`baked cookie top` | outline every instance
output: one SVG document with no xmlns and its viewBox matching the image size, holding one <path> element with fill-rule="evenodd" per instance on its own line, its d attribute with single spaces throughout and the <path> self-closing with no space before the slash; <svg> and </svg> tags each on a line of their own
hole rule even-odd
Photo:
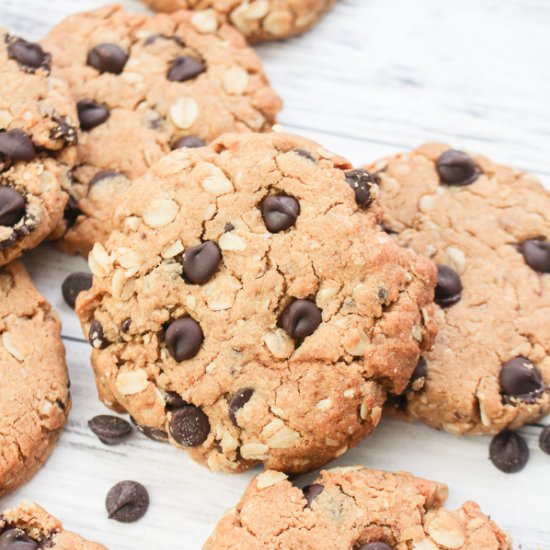
<svg viewBox="0 0 550 550">
<path fill-rule="evenodd" d="M 446 510 L 443 505 L 447 497 L 447 487 L 443 484 L 416 478 L 407 473 L 389 473 L 356 466 L 322 471 L 313 484 L 301 489 L 291 484 L 283 472 L 267 471 L 259 475 L 252 481 L 238 505 L 221 518 L 213 534 L 204 546 L 203 550 L 218 550 L 236 548 L 244 550 L 260 548 L 283 550 L 299 549 L 334 550 L 481 550 L 503 550 L 512 548 L 511 542 L 504 532 L 472 502 L 466 502 L 456 511 Z"/>
<path fill-rule="evenodd" d="M 23 501 L 19 506 L 3 511 L 0 517 L 0 548 L 7 550 L 38 550 L 42 548 L 65 550 L 107 550 L 103 545 L 85 540 L 74 533 L 65 530 L 61 522 L 49 514 L 42 508 L 33 502 Z"/>
<path fill-rule="evenodd" d="M 95 11 L 70 16 L 52 30 L 42 43 L 54 56 L 53 73 L 67 80 L 76 101 L 82 132 L 79 148 L 80 164 L 74 173 L 73 200 L 66 219 L 68 230 L 61 245 L 65 251 L 87 253 L 96 241 L 104 242 L 110 232 L 113 211 L 126 194 L 131 179 L 143 174 L 147 168 L 173 148 L 203 145 L 225 132 L 259 132 L 269 130 L 282 104 L 269 85 L 259 59 L 237 30 L 226 24 L 218 24 L 217 19 L 190 12 L 150 16 L 127 13 L 119 6 L 108 6 Z"/>
<path fill-rule="evenodd" d="M 65 83 L 50 76 L 51 55 L 38 45 L 11 35 L 0 27 L 0 76 L 2 83 L 0 87 L 0 266 L 5 264 L 20 256 L 23 250 L 33 248 L 51 233 L 61 220 L 68 197 L 61 189 L 68 186 L 68 170 L 75 162 L 75 146 L 77 139 L 77 119 L 75 107 Z"/>
<path fill-rule="evenodd" d="M 143 0 L 151 7 L 156 10 L 170 12 L 181 9 L 204 10 L 208 13 L 214 12 L 220 21 L 228 21 L 240 30 L 250 42 L 287 38 L 307 31 L 335 4 L 336 0 L 255 0 L 251 2 L 246 0 Z"/>
<path fill-rule="evenodd" d="M 370 169 L 379 171 L 380 199 L 385 211 L 385 223 L 393 230 L 399 243 L 431 258 L 440 266 L 436 300 L 439 305 L 437 317 L 440 329 L 434 350 L 424 355 L 427 373 L 422 391 L 406 393 L 406 412 L 432 426 L 456 433 L 497 433 L 506 427 L 515 428 L 538 419 L 550 410 L 550 333 L 548 326 L 550 307 L 550 195 L 533 176 L 492 162 L 481 156 L 472 156 L 440 144 L 428 144 L 409 153 L 382 160 Z"/>
<path fill-rule="evenodd" d="M 77 313 L 94 349 L 92 358 L 101 397 L 108 405 L 128 410 L 138 424 L 179 446 L 192 448 L 192 456 L 215 470 L 240 471 L 260 462 L 272 468 L 298 472 L 318 467 L 355 445 L 377 425 L 387 392 L 403 392 L 422 351 L 432 344 L 435 328 L 429 313 L 437 273 L 431 262 L 397 246 L 390 237 L 376 228 L 381 213 L 375 199 L 377 186 L 366 171 L 351 170 L 349 163 L 308 140 L 283 133 L 225 135 L 202 149 L 181 149 L 166 156 L 135 184 L 118 214 L 118 227 L 104 247 L 96 243 L 89 259 L 94 278 L 93 288 L 77 299 Z"/>
<path fill-rule="evenodd" d="M 43 297 L 37 292 L 22 265 L 14 263 L 0 269 L 0 376 L 2 380 L 2 398 L 0 402 L 0 432 L 2 436 L 2 451 L 0 455 L 0 495 L 9 492 L 32 476 L 47 458 L 55 442 L 57 433 L 64 424 L 70 408 L 69 383 L 65 362 L 64 348 L 60 336 L 60 322 Z"/>
</svg>

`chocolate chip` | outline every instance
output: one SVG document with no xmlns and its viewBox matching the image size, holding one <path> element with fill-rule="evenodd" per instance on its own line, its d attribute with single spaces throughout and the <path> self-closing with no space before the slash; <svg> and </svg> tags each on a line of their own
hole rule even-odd
<svg viewBox="0 0 550 550">
<path fill-rule="evenodd" d="M 504 395 L 522 401 L 527 401 L 535 396 L 543 389 L 544 385 L 541 373 L 535 365 L 525 357 L 519 356 L 505 362 L 500 370 L 499 379 L 501 390 Z"/>
<path fill-rule="evenodd" d="M 183 82 L 194 78 L 206 70 L 205 64 L 201 61 L 189 56 L 179 56 L 173 60 L 167 73 L 167 77 L 169 81 Z"/>
<path fill-rule="evenodd" d="M 30 162 L 35 158 L 37 153 L 33 143 L 29 136 L 22 129 L 14 129 L 11 130 L 0 132 L 0 154 L 15 161 L 23 161 Z"/>
<path fill-rule="evenodd" d="M 72 144 L 77 142 L 77 129 L 73 126 L 68 123 L 65 117 L 56 115 L 52 116 L 52 120 L 57 123 L 57 126 L 52 129 L 50 133 L 50 138 L 56 140 L 61 139 L 68 144 Z"/>
<path fill-rule="evenodd" d="M 102 73 L 108 72 L 109 73 L 120 74 L 122 71 L 128 59 L 128 54 L 118 45 L 109 43 L 105 43 L 94 47 L 89 52 L 87 58 L 87 64 L 97 69 Z"/>
<path fill-rule="evenodd" d="M 389 224 L 383 223 L 380 225 L 380 229 L 386 233 L 390 235 L 395 235 L 399 233 L 388 225 Z"/>
<path fill-rule="evenodd" d="M 0 535 L 0 550 L 39 550 L 39 544 L 26 535 L 26 533 L 21 529 L 17 528 L 13 528 L 6 531 Z"/>
<path fill-rule="evenodd" d="M 207 415 L 199 408 L 192 405 L 188 405 L 174 412 L 170 421 L 170 431 L 171 435 L 176 442 L 185 447 L 194 447 L 203 443 L 207 438 L 210 432 L 210 424 Z"/>
<path fill-rule="evenodd" d="M 423 386 L 428 373 L 427 364 L 425 359 L 422 356 L 419 360 L 411 377 L 409 385 L 409 389 L 416 391 L 420 390 Z"/>
<path fill-rule="evenodd" d="M 459 275 L 450 267 L 443 265 L 437 265 L 438 275 L 438 279 L 435 291 L 435 302 L 442 307 L 448 307 L 456 303 L 461 299 L 462 285 Z"/>
<path fill-rule="evenodd" d="M 66 277 L 62 284 L 62 294 L 65 301 L 70 307 L 74 309 L 76 300 L 79 293 L 90 289 L 92 285 L 92 274 L 85 272 L 75 272 Z"/>
<path fill-rule="evenodd" d="M 95 319 L 91 323 L 89 331 L 88 336 L 89 341 L 93 348 L 98 349 L 104 349 L 109 345 L 109 341 L 105 337 L 102 325 Z"/>
<path fill-rule="evenodd" d="M 200 326 L 195 320 L 190 317 L 183 317 L 172 322 L 166 331 L 166 345 L 171 356 L 178 362 L 189 359 L 197 355 L 204 339 L 204 335 Z"/>
<path fill-rule="evenodd" d="M 161 39 L 166 40 L 172 40 L 181 47 L 185 47 L 185 42 L 178 36 L 173 35 L 157 34 L 148 36 L 144 43 L 144 46 L 148 46 L 154 44 L 157 40 Z"/>
<path fill-rule="evenodd" d="M 304 149 L 298 148 L 299 149 L 295 149 L 292 151 L 300 156 L 305 158 L 311 161 L 316 162 L 316 160 L 314 156 L 308 151 Z"/>
<path fill-rule="evenodd" d="M 66 206 L 64 210 L 64 218 L 67 224 L 68 229 L 69 228 L 74 226 L 79 216 L 83 214 L 79 207 L 76 199 L 71 195 L 70 195 Z"/>
<path fill-rule="evenodd" d="M 509 430 L 505 430 L 493 438 L 490 444 L 489 452 L 491 461 L 495 467 L 505 473 L 515 473 L 523 469 L 527 462 L 529 457 L 529 451 L 526 441 L 517 433 Z"/>
<path fill-rule="evenodd" d="M 93 129 L 107 120 L 110 115 L 109 109 L 105 106 L 96 102 L 96 101 L 89 99 L 82 99 L 77 104 L 77 110 L 80 123 L 81 129 L 87 131 Z"/>
<path fill-rule="evenodd" d="M 108 170 L 104 170 L 106 171 L 101 171 L 95 174 L 91 179 L 89 183 L 89 188 L 101 182 L 102 181 L 112 179 L 112 178 L 123 177 L 125 178 L 125 176 L 119 172 Z"/>
<path fill-rule="evenodd" d="M 527 265 L 537 272 L 546 273 L 550 273 L 550 242 L 542 239 L 534 239 L 525 241 L 519 245 L 519 250 L 523 256 Z"/>
<path fill-rule="evenodd" d="M 128 318 L 124 320 L 121 325 L 121 329 L 124 333 L 128 333 L 129 330 L 131 325 L 131 320 L 132 319 Z"/>
<path fill-rule="evenodd" d="M 312 334 L 322 322 L 322 318 L 321 311 L 313 301 L 306 299 L 299 299 L 289 303 L 279 318 L 279 325 L 293 338 L 298 339 L 302 339 Z"/>
<path fill-rule="evenodd" d="M 0 226 L 9 227 L 13 227 L 21 220 L 25 213 L 26 205 L 25 199 L 19 192 L 12 188 L 7 186 L 0 186 Z"/>
<path fill-rule="evenodd" d="M 149 506 L 149 496 L 147 490 L 142 484 L 129 480 L 116 483 L 109 491 L 106 497 L 105 505 L 109 518 L 120 522 L 129 523 L 139 520 L 146 512 Z"/>
<path fill-rule="evenodd" d="M 473 183 L 479 177 L 480 172 L 472 158 L 462 151 L 454 150 L 448 150 L 439 157 L 436 163 L 436 168 L 442 182 L 449 185 L 464 186 Z"/>
<path fill-rule="evenodd" d="M 278 233 L 287 229 L 295 225 L 297 218 L 300 213 L 300 206 L 298 201 L 293 197 L 286 195 L 272 195 L 265 198 L 261 204 L 261 211 L 264 222 L 268 230 L 272 233 Z"/>
<path fill-rule="evenodd" d="M 23 67 L 27 69 L 34 70 L 39 68 L 50 69 L 51 57 L 49 53 L 44 52 L 40 45 L 36 43 L 29 42 L 23 39 L 14 37 L 10 37 L 7 41 L 8 56 L 18 62 Z"/>
<path fill-rule="evenodd" d="M 539 445 L 542 451 L 545 453 L 550 455 L 550 425 L 547 425 L 541 432 L 539 438 Z"/>
<path fill-rule="evenodd" d="M 154 441 L 159 442 L 168 442 L 168 434 L 164 431 L 160 429 L 156 428 L 152 428 L 144 426 L 139 425 L 134 418 L 130 415 L 130 420 L 135 426 L 137 430 L 145 436 Z"/>
<path fill-rule="evenodd" d="M 366 209 L 372 204 L 374 198 L 371 194 L 371 187 L 377 183 L 376 176 L 363 169 L 358 169 L 354 170 L 348 171 L 345 174 L 346 181 L 354 191 L 355 195 L 355 201 L 359 208 Z"/>
<path fill-rule="evenodd" d="M 165 408 L 168 410 L 173 410 L 181 408 L 185 406 L 189 405 L 179 394 L 173 391 L 169 391 L 164 394 L 165 400 Z"/>
<path fill-rule="evenodd" d="M 88 421 L 88 425 L 91 430 L 99 439 L 103 443 L 107 445 L 113 445 L 120 442 L 130 435 L 132 428 L 131 424 L 122 418 L 111 415 L 98 415 Z"/>
<path fill-rule="evenodd" d="M 183 269 L 184 273 L 188 280 L 195 284 L 204 284 L 211 279 L 213 275 L 217 272 L 222 256 L 219 247 L 212 241 L 206 241 L 203 244 L 189 248 L 186 250 L 182 260 Z"/>
<path fill-rule="evenodd" d="M 255 391 L 251 388 L 244 388 L 239 390 L 234 394 L 229 403 L 229 415 L 233 423 L 238 426 L 236 415 L 237 411 L 241 409 L 250 399 Z"/>
<path fill-rule="evenodd" d="M 387 405 L 392 407 L 400 411 L 405 411 L 407 407 L 408 401 L 405 393 L 399 394 L 399 395 L 388 393 L 387 396 Z"/>
<path fill-rule="evenodd" d="M 370 542 L 365 544 L 357 545 L 354 550 L 393 550 L 392 546 L 385 542 L 380 541 L 376 541 L 374 542 Z"/>
<path fill-rule="evenodd" d="M 303 487 L 302 491 L 307 502 L 307 506 L 310 507 L 315 498 L 316 498 L 322 493 L 324 489 L 324 485 L 320 484 L 314 484 Z"/>
<path fill-rule="evenodd" d="M 206 145 L 206 142 L 200 138 L 196 136 L 183 136 L 175 141 L 172 145 L 172 151 L 181 148 L 196 148 L 201 147 Z"/>
</svg>

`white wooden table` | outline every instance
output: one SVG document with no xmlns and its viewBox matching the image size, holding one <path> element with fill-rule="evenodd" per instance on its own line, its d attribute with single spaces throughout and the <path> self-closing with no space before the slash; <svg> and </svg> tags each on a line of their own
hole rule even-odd
<svg viewBox="0 0 550 550">
<path fill-rule="evenodd" d="M 443 140 L 457 147 L 469 148 L 536 173 L 550 185 L 550 4 L 549 0 L 340 0 L 336 8 L 310 34 L 290 41 L 258 47 L 268 74 L 287 105 L 280 119 L 287 129 L 309 136 L 359 164 L 429 140 Z M 237 476 L 213 474 L 192 462 L 183 452 L 134 434 L 127 444 L 104 447 L 87 428 L 87 419 L 106 410 L 96 397 L 87 344 L 82 339 L 75 315 L 61 300 L 60 285 L 67 273 L 86 267 L 82 259 L 67 257 L 46 246 L 25 257 L 36 283 L 60 313 L 72 383 L 73 407 L 69 422 L 49 462 L 33 480 L 0 503 L 4 507 L 25 498 L 36 500 L 64 521 L 67 527 L 107 545 L 112 550 L 199 549 L 224 511 L 236 503 L 253 473 Z M 503 475 L 488 462 L 488 438 L 459 438 L 424 427 L 385 419 L 375 434 L 334 464 L 360 464 L 390 470 L 408 470 L 417 475 L 446 482 L 450 488 L 450 507 L 472 498 L 514 537 L 518 550 L 550 549 L 550 458 L 538 449 L 539 426 L 528 426 L 521 430 L 531 448 L 531 458 L 525 470 L 515 475 Z M 27 38 L 38 39 L 66 14 L 99 6 L 102 0 L 0 0 L 0 24 Z M 152 502 L 146 517 L 131 526 L 107 520 L 103 500 L 110 486 L 121 479 L 135 479 L 148 486 Z M 143 9 L 135 2 L 127 2 L 129 9 Z"/>
</svg>

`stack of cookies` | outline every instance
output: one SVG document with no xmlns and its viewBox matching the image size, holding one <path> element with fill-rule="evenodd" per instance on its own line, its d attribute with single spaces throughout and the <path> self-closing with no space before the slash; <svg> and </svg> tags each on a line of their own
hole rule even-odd
<svg viewBox="0 0 550 550">
<path fill-rule="evenodd" d="M 309 548 L 380 550 L 511 549 L 509 537 L 471 501 L 454 512 L 444 509 L 447 486 L 401 473 L 388 473 L 359 467 L 327 469 L 308 487 L 287 478 L 323 467 L 366 439 L 386 412 L 456 434 L 492 434 L 491 459 L 503 472 L 519 471 L 527 459 L 526 443 L 513 429 L 542 418 L 550 409 L 550 335 L 545 322 L 550 311 L 550 194 L 529 175 L 436 143 L 359 168 L 308 139 L 286 133 L 275 123 L 281 104 L 248 42 L 288 37 L 310 28 L 335 0 L 257 0 L 251 1 L 148 0 L 159 15 L 132 14 L 115 5 L 67 18 L 38 45 L 2 32 L 0 112 L 0 374 L 5 382 L 1 410 L 0 495 L 28 480 L 45 461 L 69 413 L 71 402 L 59 320 L 16 259 L 46 239 L 66 253 L 87 255 L 91 273 L 71 274 L 63 284 L 63 296 L 76 311 L 92 350 L 91 360 L 101 401 L 119 413 L 126 413 L 145 436 L 182 448 L 211 471 L 236 473 L 263 466 L 238 505 L 223 517 L 204 549 Z M 25 503 L 0 515 L 0 549 L 104 548 L 75 536 L 35 504 Z M 141 485 L 123 481 L 106 499 L 110 517 L 132 522 L 145 513 L 149 497 Z M 120 417 L 102 416 L 90 422 L 91 429 L 108 445 L 123 439 L 132 427 Z M 540 447 L 550 449 L 550 433 L 544 433 Z"/>
</svg>

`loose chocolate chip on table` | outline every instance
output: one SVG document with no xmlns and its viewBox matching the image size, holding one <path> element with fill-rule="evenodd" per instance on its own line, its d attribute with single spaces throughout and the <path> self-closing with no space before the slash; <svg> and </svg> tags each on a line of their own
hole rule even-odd
<svg viewBox="0 0 550 550">
<path fill-rule="evenodd" d="M 541 432 L 539 438 L 539 445 L 542 451 L 545 453 L 550 455 L 550 425 L 547 425 Z"/>
<path fill-rule="evenodd" d="M 519 356 L 509 360 L 502 365 L 499 376 L 500 385 L 502 392 L 505 396 L 512 397 L 522 400 L 528 400 L 543 389 L 544 385 L 541 373 L 537 367 L 530 361 L 527 358 Z"/>
<path fill-rule="evenodd" d="M 8 56 L 16 61 L 22 66 L 28 69 L 36 69 L 41 67 L 48 70 L 51 62 L 51 57 L 49 53 L 44 52 L 40 45 L 36 43 L 29 42 L 23 39 L 13 37 L 8 39 Z"/>
<path fill-rule="evenodd" d="M 355 550 L 393 550 L 393 547 L 385 542 L 379 541 L 375 541 L 377 542 L 371 542 L 364 544 L 363 544 L 356 546 Z"/>
<path fill-rule="evenodd" d="M 107 120 L 110 115 L 109 109 L 103 105 L 96 102 L 96 101 L 89 99 L 82 99 L 77 104 L 77 111 L 81 129 L 87 131 L 93 129 Z"/>
<path fill-rule="evenodd" d="M 94 47 L 89 52 L 87 58 L 87 64 L 95 68 L 103 73 L 105 72 L 117 74 L 121 73 L 128 59 L 128 54 L 119 46 L 115 44 L 105 43 Z"/>
<path fill-rule="evenodd" d="M 195 320 L 190 317 L 183 317 L 172 322 L 166 331 L 166 343 L 169 353 L 178 362 L 192 358 L 198 353 L 202 344 L 204 337 L 201 327 Z"/>
<path fill-rule="evenodd" d="M 298 201 L 293 197 L 286 195 L 272 195 L 265 198 L 261 204 L 261 211 L 264 222 L 268 230 L 272 233 L 278 233 L 287 229 L 295 225 L 297 218 L 300 213 L 300 206 Z"/>
<path fill-rule="evenodd" d="M 301 339 L 311 335 L 318 327 L 322 321 L 321 311 L 312 300 L 304 299 L 298 299 L 290 303 L 284 310 L 279 319 L 279 324 L 292 338 Z"/>
<path fill-rule="evenodd" d="M 96 173 L 90 180 L 89 185 L 91 187 L 101 182 L 102 181 L 114 178 L 121 177 L 126 177 L 119 172 L 107 170 L 101 171 Z"/>
<path fill-rule="evenodd" d="M 250 399 L 255 391 L 251 388 L 244 388 L 239 390 L 234 394 L 229 403 L 229 415 L 233 423 L 238 427 L 238 423 L 236 417 L 236 412 L 242 408 Z"/>
<path fill-rule="evenodd" d="M 450 267 L 443 265 L 437 265 L 438 275 L 438 279 L 435 291 L 435 302 L 442 307 L 448 307 L 456 303 L 461 299 L 462 285 L 459 275 Z"/>
<path fill-rule="evenodd" d="M 172 145 L 172 151 L 181 148 L 196 148 L 201 147 L 206 145 L 206 142 L 200 138 L 196 136 L 183 136 L 175 141 Z"/>
<path fill-rule="evenodd" d="M 39 544 L 26 535 L 26 533 L 21 529 L 15 527 L 4 532 L 0 537 L 0 550 L 39 550 Z"/>
<path fill-rule="evenodd" d="M 313 501 L 323 492 L 324 488 L 323 484 L 314 484 L 303 487 L 302 491 L 307 502 L 307 506 L 310 507 Z"/>
<path fill-rule="evenodd" d="M 141 484 L 134 481 L 126 480 L 115 484 L 108 492 L 105 503 L 109 518 L 121 522 L 128 523 L 137 521 L 145 514 L 149 506 L 149 496 L 145 487 Z"/>
<path fill-rule="evenodd" d="M 168 80 L 172 81 L 183 82 L 196 77 L 206 70 L 205 64 L 201 61 L 189 56 L 179 56 L 174 59 L 168 71 L 167 76 Z"/>
<path fill-rule="evenodd" d="M 294 149 L 294 153 L 295 153 L 311 161 L 316 162 L 316 160 L 314 156 L 308 151 L 304 149 L 298 148 L 299 149 Z"/>
<path fill-rule="evenodd" d="M 62 284 L 62 294 L 65 301 L 70 307 L 74 309 L 76 300 L 80 292 L 91 289 L 92 283 L 92 274 L 85 272 L 75 272 L 66 277 Z"/>
<path fill-rule="evenodd" d="M 473 183 L 479 177 L 480 172 L 472 158 L 462 151 L 452 150 L 448 150 L 440 156 L 436 163 L 436 168 L 442 182 L 451 185 L 464 186 Z"/>
<path fill-rule="evenodd" d="M 533 239 L 522 242 L 519 246 L 519 250 L 523 256 L 527 265 L 537 272 L 546 273 L 550 273 L 550 242 L 542 239 Z"/>
<path fill-rule="evenodd" d="M 506 430 L 492 438 L 489 451 L 490 459 L 494 466 L 505 473 L 515 473 L 523 469 L 527 462 L 529 457 L 529 450 L 525 441 L 517 432 Z"/>
<path fill-rule="evenodd" d="M 91 345 L 96 349 L 103 349 L 109 345 L 109 341 L 105 337 L 102 325 L 95 319 L 94 319 L 91 324 L 89 329 L 88 338 Z"/>
<path fill-rule="evenodd" d="M 0 154 L 15 161 L 23 161 L 30 162 L 36 157 L 36 150 L 32 141 L 28 135 L 22 129 L 13 129 L 6 131 L 0 132 Z"/>
<path fill-rule="evenodd" d="M 101 442 L 107 445 L 113 445 L 119 443 L 132 433 L 132 428 L 131 424 L 122 418 L 111 415 L 97 415 L 88 421 L 88 425 L 91 430 L 98 438 Z"/>
<path fill-rule="evenodd" d="M 357 169 L 355 170 L 347 171 L 345 174 L 346 181 L 354 191 L 356 204 L 361 208 L 364 209 L 371 205 L 374 198 L 371 194 L 371 187 L 377 183 L 376 176 L 363 169 Z"/>
<path fill-rule="evenodd" d="M 185 275 L 192 283 L 199 284 L 205 284 L 217 271 L 222 258 L 219 247 L 212 241 L 207 241 L 199 245 L 188 248 L 184 254 L 182 262 L 183 270 Z"/>
<path fill-rule="evenodd" d="M 16 190 L 10 187 L 4 186 L 0 186 L 0 226 L 11 227 L 17 224 L 25 214 L 26 202 L 24 197 Z"/>
<path fill-rule="evenodd" d="M 179 409 L 174 412 L 170 421 L 170 433 L 176 442 L 185 447 L 193 447 L 202 444 L 207 438 L 210 432 L 210 424 L 207 415 L 198 407 L 192 405 L 188 405 Z"/>
</svg>

